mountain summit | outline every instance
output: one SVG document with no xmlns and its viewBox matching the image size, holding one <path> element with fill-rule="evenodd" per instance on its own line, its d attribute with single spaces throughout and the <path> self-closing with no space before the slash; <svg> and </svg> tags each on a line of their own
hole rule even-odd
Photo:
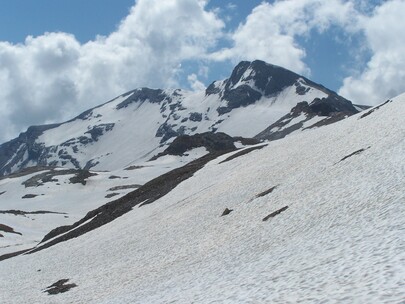
<svg viewBox="0 0 405 304">
<path fill-rule="evenodd" d="M 296 94 L 300 96 L 304 96 L 312 89 L 322 92 L 329 97 L 329 106 L 337 112 L 343 112 L 352 113 L 356 111 L 351 102 L 339 96 L 334 92 L 320 85 L 313 82 L 306 78 L 284 68 L 274 65 L 265 63 L 264 61 L 257 60 L 252 62 L 247 61 L 243 61 L 238 64 L 233 71 L 230 78 L 219 82 L 215 82 L 208 87 L 206 91 L 207 95 L 212 94 L 219 94 L 223 100 L 228 101 L 227 107 L 219 109 L 222 112 L 228 112 L 236 108 L 252 104 L 264 97 L 270 98 L 278 96 L 287 88 L 294 89 Z M 295 106 L 295 100 L 288 104 L 292 107 Z M 313 100 L 305 100 L 310 103 Z"/>
<path fill-rule="evenodd" d="M 88 110 L 71 120 L 58 124 L 31 127 L 17 138 L 0 145 L 0 175 L 6 175 L 31 166 L 57 166 L 80 169 L 112 170 L 142 163 L 163 152 L 177 136 L 209 132 L 222 132 L 232 136 L 253 137 L 260 134 L 260 139 L 277 139 L 295 132 L 336 121 L 356 113 L 358 109 L 352 103 L 328 89 L 284 68 L 257 60 L 252 62 L 244 61 L 237 65 L 228 79 L 214 82 L 203 92 L 191 92 L 178 89 L 172 90 L 141 88 L 126 93 L 106 103 Z M 308 106 L 305 111 L 298 111 L 297 104 L 303 104 Z"/>
</svg>

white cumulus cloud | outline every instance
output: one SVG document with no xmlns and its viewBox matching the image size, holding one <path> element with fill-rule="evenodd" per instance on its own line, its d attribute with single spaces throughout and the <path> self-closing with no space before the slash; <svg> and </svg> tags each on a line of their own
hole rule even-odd
<svg viewBox="0 0 405 304">
<path fill-rule="evenodd" d="M 116 31 L 106 37 L 101 37 L 83 44 L 78 42 L 73 35 L 62 33 L 46 33 L 38 37 L 27 37 L 23 44 L 0 43 L 0 127 L 2 131 L 0 135 L 0 142 L 15 136 L 17 132 L 21 131 L 30 125 L 67 119 L 89 108 L 134 88 L 142 86 L 157 87 L 168 87 L 177 86 L 176 78 L 182 61 L 204 58 L 209 48 L 213 47 L 221 36 L 224 24 L 216 15 L 205 8 L 206 1 L 190 0 L 138 0 L 126 18 L 121 22 Z"/>
<path fill-rule="evenodd" d="M 277 1 L 272 4 L 265 2 L 256 7 L 246 19 L 230 36 L 232 47 L 226 48 L 212 54 L 211 58 L 215 60 L 221 60 L 230 59 L 234 61 L 260 59 L 292 70 L 298 73 L 309 74 L 310 71 L 304 60 L 306 55 L 305 48 L 297 42 L 297 37 L 307 37 L 312 29 L 322 32 L 326 30 L 332 25 L 337 25 L 351 28 L 356 19 L 355 11 L 352 3 L 339 0 L 302 0 L 298 1 L 294 0 L 286 0 L 284 1 Z"/>
<path fill-rule="evenodd" d="M 178 78 L 189 74 L 186 81 L 193 90 L 201 90 L 204 86 L 200 79 L 206 79 L 209 71 L 219 62 L 236 63 L 241 60 L 252 60 L 259 59 L 285 67 L 310 77 L 311 69 L 306 63 L 305 41 L 310 41 L 314 30 L 326 36 L 330 28 L 339 28 L 349 40 L 362 36 L 365 42 L 362 50 L 353 50 L 353 58 L 360 57 L 364 63 L 364 54 L 370 55 L 364 67 L 353 66 L 338 93 L 358 103 L 375 104 L 405 91 L 405 36 L 403 32 L 403 21 L 405 9 L 405 0 L 368 0 L 278 0 L 259 4 L 237 27 L 226 32 L 226 17 L 220 18 L 217 9 L 207 10 L 208 0 L 137 0 L 128 15 L 123 19 L 114 32 L 107 36 L 100 36 L 91 41 L 80 43 L 73 35 L 66 33 L 46 33 L 37 37 L 28 36 L 22 44 L 0 43 L 0 142 L 14 137 L 30 125 L 51 122 L 59 122 L 72 117 L 89 108 L 134 88 L 143 86 L 164 88 L 179 86 Z M 199 67 L 199 71 L 187 71 L 181 67 L 188 61 Z M 224 5 L 229 11 L 236 8 L 235 2 L 229 2 L 228 6 Z M 219 46 L 229 45 L 219 50 Z"/>
<path fill-rule="evenodd" d="M 204 83 L 199 80 L 197 75 L 193 73 L 189 75 L 188 75 L 187 79 L 191 88 L 195 91 L 201 91 L 205 90 L 206 87 L 205 87 Z"/>
<path fill-rule="evenodd" d="M 392 0 L 384 3 L 380 6 L 369 16 L 364 16 L 358 24 L 366 36 L 367 46 L 371 52 L 371 57 L 364 69 L 359 71 L 354 71 L 354 75 L 347 77 L 339 93 L 356 102 L 363 104 L 369 104 L 373 105 L 382 102 L 386 99 L 397 96 L 405 91 L 405 40 L 404 29 L 405 7 L 405 1 L 401 0 Z"/>
<path fill-rule="evenodd" d="M 342 48 L 351 46 L 352 62 L 356 62 L 347 73 L 339 93 L 357 103 L 374 105 L 405 91 L 405 36 L 403 32 L 403 27 L 405 15 L 405 0 L 376 0 L 372 1 L 358 0 L 279 0 L 271 3 L 263 2 L 255 8 L 239 26 L 239 27 L 228 35 L 231 46 L 215 52 L 210 55 L 212 60 L 216 61 L 230 60 L 235 63 L 241 60 L 250 60 L 259 59 L 285 67 L 310 77 L 311 69 L 306 63 L 305 41 L 311 41 L 313 30 L 323 35 L 330 35 L 330 28 L 338 29 L 348 41 L 340 41 Z M 369 55 L 371 60 L 365 60 Z"/>
</svg>

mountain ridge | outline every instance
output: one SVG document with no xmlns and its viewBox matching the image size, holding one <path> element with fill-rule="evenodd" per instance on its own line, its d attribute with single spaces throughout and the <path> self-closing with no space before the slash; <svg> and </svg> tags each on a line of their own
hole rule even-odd
<svg viewBox="0 0 405 304">
<path fill-rule="evenodd" d="M 90 109 L 63 123 L 30 127 L 26 132 L 22 133 L 15 139 L 0 145 L 0 175 L 5 175 L 30 166 L 60 166 L 81 169 L 95 168 L 109 171 L 125 164 L 141 162 L 162 152 L 177 136 L 208 132 L 224 132 L 231 136 L 254 137 L 289 112 L 297 103 L 305 101 L 314 109 L 318 107 L 311 118 L 332 116 L 336 113 L 344 113 L 341 118 L 357 113 L 357 109 L 347 100 L 330 90 L 286 69 L 257 60 L 252 62 L 243 61 L 236 66 L 228 79 L 213 82 L 204 92 L 190 92 L 179 89 L 171 90 L 140 88 L 125 93 L 112 100 Z M 128 139 L 135 142 L 127 146 L 128 152 L 123 152 L 124 144 Z M 143 128 L 148 131 L 143 133 L 138 130 Z M 293 131 L 300 131 L 299 127 Z M 133 155 L 128 151 L 135 151 Z"/>
</svg>

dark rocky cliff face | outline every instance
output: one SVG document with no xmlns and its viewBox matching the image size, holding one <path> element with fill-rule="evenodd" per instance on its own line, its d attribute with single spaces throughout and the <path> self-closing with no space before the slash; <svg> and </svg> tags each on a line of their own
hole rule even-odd
<svg viewBox="0 0 405 304">
<path fill-rule="evenodd" d="M 17 164 L 21 167 L 24 167 L 26 163 L 33 161 L 39 165 L 44 164 L 42 157 L 45 152 L 43 146 L 35 142 L 38 137 L 45 131 L 56 127 L 61 124 L 50 124 L 52 125 L 33 126 L 29 127 L 26 132 L 21 133 L 17 138 L 5 143 L 0 146 L 0 176 L 10 173 L 12 168 Z M 23 156 L 27 153 L 27 157 Z"/>
<path fill-rule="evenodd" d="M 253 81 L 257 89 L 261 91 L 264 96 L 272 96 L 282 91 L 286 87 L 293 85 L 301 76 L 295 73 L 281 67 L 265 63 L 264 61 L 257 60 L 252 62 L 244 61 L 238 64 L 235 68 L 231 76 L 227 82 L 225 89 L 227 91 L 232 89 L 240 81 L 246 82 Z M 251 72 L 247 75 L 243 75 L 249 70 Z"/>
<path fill-rule="evenodd" d="M 130 104 L 136 102 L 143 102 L 147 100 L 152 103 L 159 103 L 164 100 L 167 96 L 161 89 L 157 89 L 141 88 L 142 89 L 137 89 L 129 92 L 124 95 L 130 96 L 129 97 L 116 106 L 117 110 L 127 107 Z"/>
</svg>

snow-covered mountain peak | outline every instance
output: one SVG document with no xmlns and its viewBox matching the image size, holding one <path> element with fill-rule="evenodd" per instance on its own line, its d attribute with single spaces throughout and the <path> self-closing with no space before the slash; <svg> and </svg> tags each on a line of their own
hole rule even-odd
<svg viewBox="0 0 405 304">
<path fill-rule="evenodd" d="M 307 102 L 312 108 L 313 114 L 310 118 L 317 116 L 336 116 L 335 113 L 345 113 L 341 118 L 359 112 L 349 101 L 330 90 L 286 69 L 257 60 L 252 62 L 244 61 L 236 66 L 228 79 L 212 83 L 204 92 L 193 92 L 177 89 L 162 89 L 140 88 L 128 92 L 108 102 L 84 112 L 73 119 L 59 124 L 31 127 L 17 138 L 0 146 L 0 176 L 31 166 L 58 166 L 81 169 L 113 170 L 145 161 L 162 152 L 177 136 L 208 132 L 223 132 L 231 136 L 254 137 L 285 115 L 300 102 Z M 294 132 L 302 130 L 294 128 Z"/>
<path fill-rule="evenodd" d="M 295 84 L 297 84 L 297 94 L 304 94 L 306 91 L 299 87 L 298 84 L 313 86 L 326 91 L 326 89 L 293 72 L 282 67 L 270 64 L 260 60 L 256 60 L 251 62 L 245 61 L 240 62 L 234 69 L 229 79 L 225 80 L 225 90 L 232 90 L 242 86 L 248 86 L 267 97 L 278 95 L 282 90 Z"/>
<path fill-rule="evenodd" d="M 336 94 L 336 93 L 304 77 L 282 67 L 270 64 L 260 60 L 253 61 L 241 61 L 234 69 L 229 79 L 219 82 L 214 82 L 206 89 L 206 95 L 218 95 L 220 99 L 226 101 L 226 105 L 217 109 L 220 115 L 227 113 L 239 107 L 245 107 L 255 103 L 263 98 L 270 99 L 272 104 L 285 109 L 290 109 L 295 106 L 298 102 L 304 101 L 311 103 L 317 98 L 321 99 L 326 98 L 332 100 L 337 111 L 345 109 L 354 112 L 356 111 L 349 101 Z"/>
<path fill-rule="evenodd" d="M 167 90 L 165 91 L 161 89 L 152 89 L 143 87 L 145 88 L 139 88 L 122 95 L 122 97 L 127 97 L 126 99 L 119 103 L 116 107 L 117 110 L 127 107 L 130 104 L 134 102 L 143 102 L 147 101 L 151 103 L 156 103 L 160 104 L 164 100 L 170 100 L 171 96 L 178 96 L 177 90 L 171 91 Z"/>
</svg>

